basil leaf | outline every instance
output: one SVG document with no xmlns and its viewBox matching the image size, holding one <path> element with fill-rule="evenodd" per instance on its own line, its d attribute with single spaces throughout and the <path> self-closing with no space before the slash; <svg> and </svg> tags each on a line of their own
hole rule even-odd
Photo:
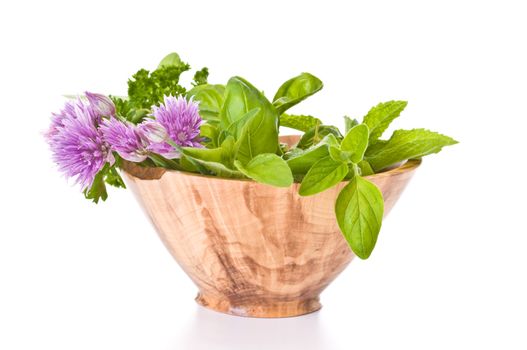
<svg viewBox="0 0 527 350">
<path fill-rule="evenodd" d="M 328 146 L 338 146 L 338 142 L 333 134 L 329 134 L 321 141 L 317 144 L 305 150 L 302 150 L 298 148 L 295 148 L 291 156 L 287 161 L 287 163 L 295 175 L 301 174 L 305 174 L 316 162 L 322 158 L 323 158 L 329 155 Z"/>
<path fill-rule="evenodd" d="M 189 157 L 196 159 L 215 162 L 221 162 L 222 151 L 221 147 L 211 149 L 207 148 L 182 147 L 181 147 L 182 153 Z"/>
<path fill-rule="evenodd" d="M 165 56 L 161 61 L 158 66 L 158 68 L 160 68 L 170 66 L 182 67 L 187 65 L 181 60 L 181 59 L 179 55 L 177 53 L 173 52 Z"/>
<path fill-rule="evenodd" d="M 233 163 L 234 153 L 234 146 L 235 142 L 233 136 L 228 136 L 222 143 L 220 147 L 211 149 L 207 148 L 183 147 L 180 148 L 181 152 L 186 156 L 193 160 L 199 160 L 216 163 L 221 163 L 228 167 L 232 167 Z"/>
<path fill-rule="evenodd" d="M 345 124 L 345 133 L 347 134 L 350 129 L 355 126 L 359 124 L 357 120 L 358 119 L 351 119 L 350 117 L 346 116 L 344 116 Z"/>
<path fill-rule="evenodd" d="M 361 176 L 364 176 L 373 175 L 374 173 L 373 169 L 372 169 L 370 164 L 367 161 L 363 160 L 358 163 L 361 173 Z"/>
<path fill-rule="evenodd" d="M 304 134 L 299 141 L 296 147 L 298 148 L 305 149 L 317 144 L 319 142 L 327 135 L 332 134 L 338 139 L 342 139 L 342 135 L 338 129 L 334 126 L 320 125 L 321 126 L 316 126 L 310 129 L 306 132 Z"/>
<path fill-rule="evenodd" d="M 364 124 L 360 124 L 355 126 L 348 132 L 344 138 L 341 143 L 341 150 L 346 151 L 351 153 L 350 160 L 354 163 L 358 163 L 362 160 L 368 145 L 368 141 L 369 133 L 368 126 Z"/>
<path fill-rule="evenodd" d="M 217 126 L 213 125 L 209 123 L 205 123 L 200 126 L 200 136 L 206 138 L 206 144 L 210 147 L 215 148 L 213 147 L 217 147 L 218 143 L 218 139 L 219 133 Z"/>
<path fill-rule="evenodd" d="M 206 84 L 202 85 L 198 85 L 193 88 L 187 92 L 187 97 L 193 97 L 194 101 L 199 101 L 199 113 L 202 118 L 206 120 L 219 120 L 219 116 L 224 100 L 224 95 L 225 87 L 222 85 L 215 85 Z"/>
<path fill-rule="evenodd" d="M 280 117 L 280 126 L 287 127 L 306 132 L 310 129 L 314 127 L 322 124 L 321 120 L 317 118 L 311 116 L 305 115 L 294 115 L 282 114 Z"/>
<path fill-rule="evenodd" d="M 381 227 L 384 208 L 382 193 L 374 184 L 359 176 L 354 176 L 348 185 L 343 188 L 338 197 L 335 206 L 335 210 L 338 224 L 344 236 L 354 253 L 362 259 L 368 258 L 374 248 Z"/>
<path fill-rule="evenodd" d="M 407 105 L 407 101 L 387 101 L 389 102 L 380 103 L 376 106 L 370 109 L 370 110 L 364 118 L 362 122 L 369 127 L 370 131 L 370 137 L 369 142 L 373 144 L 375 141 L 381 137 L 383 133 L 394 119 L 397 118 Z"/>
<path fill-rule="evenodd" d="M 288 80 L 280 86 L 273 99 L 273 104 L 276 108 L 279 114 L 281 114 L 291 107 L 297 104 L 308 97 L 321 90 L 323 86 L 322 81 L 316 77 L 308 73 L 303 73 Z"/>
<path fill-rule="evenodd" d="M 343 162 L 337 162 L 328 156 L 319 160 L 311 167 L 306 175 L 303 179 L 298 193 L 303 196 L 313 195 L 323 191 L 335 185 L 344 179 L 348 172 L 348 165 Z"/>
<path fill-rule="evenodd" d="M 255 108 L 260 108 L 263 115 L 274 121 L 278 124 L 278 116 L 274 107 L 260 91 L 247 81 L 240 77 L 232 77 L 229 80 L 225 88 L 224 101 L 220 114 L 220 123 L 222 127 L 226 129 L 232 124 L 243 117 L 246 113 Z"/>
<path fill-rule="evenodd" d="M 226 87 L 224 104 L 220 113 L 220 125 L 223 129 L 227 129 L 231 125 L 241 119 L 244 121 L 236 126 L 237 130 L 242 130 L 238 134 L 236 146 L 237 153 L 235 157 L 243 163 L 247 163 L 255 156 L 262 153 L 273 153 L 277 152 L 279 146 L 278 137 L 278 115 L 275 109 L 262 93 L 244 79 L 239 77 L 233 77 L 229 81 Z M 247 113 L 256 108 L 260 108 L 259 112 L 250 118 L 246 119 L 242 119 Z"/>
<path fill-rule="evenodd" d="M 416 158 L 439 152 L 444 147 L 458 143 L 453 139 L 444 135 L 424 129 L 413 129 L 411 130 L 396 130 L 388 141 L 382 144 L 382 146 L 373 148 L 367 150 L 365 158 L 376 172 L 396 163 L 409 159 Z"/>
<path fill-rule="evenodd" d="M 235 167 L 241 172 L 247 176 L 259 182 L 279 187 L 289 187 L 293 182 L 293 177 L 290 169 L 285 161 L 280 157 L 275 154 L 268 153 L 266 154 L 259 154 L 251 160 L 244 166 L 239 160 L 234 162 Z"/>
<path fill-rule="evenodd" d="M 250 119 L 256 115 L 261 112 L 261 108 L 256 107 L 252 109 L 239 119 L 231 124 L 225 131 L 226 136 L 227 135 L 232 135 L 237 139 L 241 136 L 241 132 L 243 127 Z"/>
</svg>

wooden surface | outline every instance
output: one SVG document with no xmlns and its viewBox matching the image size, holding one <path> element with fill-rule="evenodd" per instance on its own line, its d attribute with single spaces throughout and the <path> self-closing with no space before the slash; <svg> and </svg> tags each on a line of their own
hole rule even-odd
<svg viewBox="0 0 527 350">
<path fill-rule="evenodd" d="M 334 212 L 334 203 L 341 188 L 345 186 L 344 182 L 322 193 L 308 197 L 298 196 L 298 184 L 294 184 L 289 188 L 277 188 L 247 180 L 231 180 L 166 170 L 142 169 L 132 163 L 125 163 L 123 175 L 128 186 L 133 192 L 155 227 L 160 237 L 172 255 L 199 288 L 199 293 L 196 300 L 201 305 L 222 312 L 241 316 L 264 317 L 288 317 L 312 312 L 320 309 L 319 294 L 350 262 L 354 256 L 338 228 Z M 373 182 L 382 190 L 385 201 L 385 215 L 390 211 L 421 161 L 412 160 L 400 167 L 367 178 Z"/>
</svg>

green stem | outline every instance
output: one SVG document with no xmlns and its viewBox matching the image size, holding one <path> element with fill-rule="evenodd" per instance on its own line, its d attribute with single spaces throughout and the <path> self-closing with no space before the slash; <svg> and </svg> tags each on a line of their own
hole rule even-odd
<svg viewBox="0 0 527 350">
<path fill-rule="evenodd" d="M 161 167 L 176 170 L 183 170 L 183 169 L 176 161 L 169 159 L 166 158 L 158 154 L 154 153 L 149 153 L 148 157 L 158 166 Z"/>
</svg>

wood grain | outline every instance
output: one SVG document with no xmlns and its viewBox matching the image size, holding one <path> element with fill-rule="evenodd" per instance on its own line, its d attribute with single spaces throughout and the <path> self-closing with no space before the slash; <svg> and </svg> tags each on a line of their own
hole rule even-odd
<svg viewBox="0 0 527 350">
<path fill-rule="evenodd" d="M 196 299 L 199 304 L 218 311 L 240 316 L 265 317 L 286 317 L 306 314 L 320 309 L 319 295 L 355 257 L 338 228 L 334 212 L 334 203 L 341 188 L 345 186 L 344 182 L 331 189 L 311 197 L 302 197 L 298 195 L 299 184 L 294 184 L 289 188 L 277 188 L 247 180 L 231 180 L 167 170 L 142 168 L 132 163 L 123 162 L 123 176 L 128 186 L 133 192 L 155 227 L 160 237 L 174 258 L 195 283 L 200 291 Z M 367 177 L 381 189 L 385 200 L 385 215 L 389 212 L 421 162 L 413 160 L 395 169 Z M 293 138 L 286 141 L 293 142 L 298 138 Z"/>
</svg>

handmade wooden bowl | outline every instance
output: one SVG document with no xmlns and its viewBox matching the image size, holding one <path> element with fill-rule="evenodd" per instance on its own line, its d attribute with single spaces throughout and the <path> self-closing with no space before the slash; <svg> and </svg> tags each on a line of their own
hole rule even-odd
<svg viewBox="0 0 527 350">
<path fill-rule="evenodd" d="M 153 223 L 160 237 L 172 255 L 200 290 L 195 301 L 208 308 L 233 315 L 257 317 L 285 317 L 301 315 L 320 309 L 319 295 L 353 259 L 354 255 L 340 232 L 334 213 L 334 204 L 340 190 L 345 186 L 344 182 L 317 195 L 306 197 L 298 195 L 298 182 L 287 188 L 278 188 L 246 180 L 224 179 L 156 168 L 143 168 L 129 162 L 123 162 L 123 178 Z M 399 167 L 367 177 L 381 189 L 385 202 L 385 215 L 390 211 L 421 161 L 412 160 Z M 285 137 L 285 141 L 294 142 L 295 138 Z"/>
</svg>

